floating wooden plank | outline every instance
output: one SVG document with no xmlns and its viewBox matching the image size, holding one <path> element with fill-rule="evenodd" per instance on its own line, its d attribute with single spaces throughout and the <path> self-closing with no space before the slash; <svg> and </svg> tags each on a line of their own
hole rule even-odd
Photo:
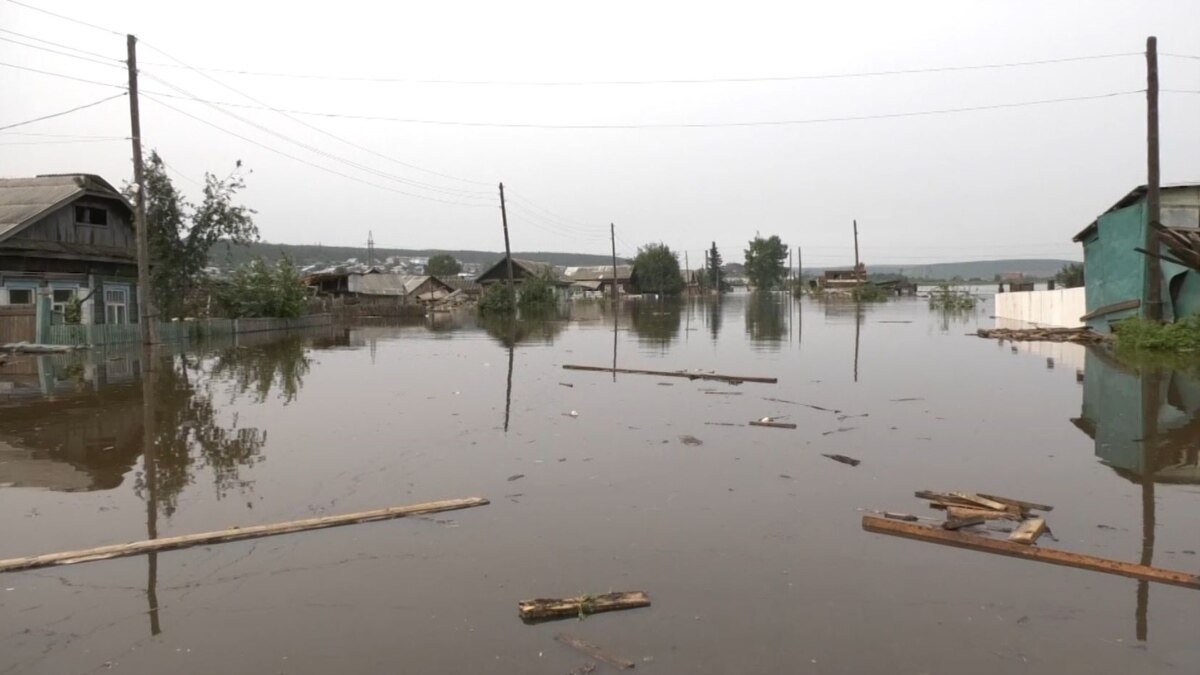
<svg viewBox="0 0 1200 675">
<path fill-rule="evenodd" d="M 593 596 L 583 596 L 559 599 L 543 598 L 519 601 L 519 614 L 522 620 L 530 622 L 579 617 L 591 614 L 650 606 L 651 603 L 646 593 L 639 591 L 609 593 Z"/>
<path fill-rule="evenodd" d="M 773 384 L 777 383 L 777 378 L 771 377 L 735 376 L 683 371 L 664 371 L 577 365 L 563 365 L 562 369 L 598 372 L 653 375 L 657 376 L 686 378 L 692 380 L 703 380 L 720 381 L 732 383 L 740 383 L 747 382 Z"/>
<path fill-rule="evenodd" d="M 1044 518 L 1036 517 L 1024 521 L 1010 534 L 1009 540 L 1016 543 L 1027 545 L 1032 545 L 1046 531 L 1046 524 Z"/>
<path fill-rule="evenodd" d="M 408 516 L 462 509 L 490 504 L 488 499 L 476 497 L 431 502 L 407 506 L 391 507 L 361 512 L 201 533 L 146 540 L 87 549 L 4 560 L 0 560 L 0 573 L 44 567 L 96 561 L 201 545 L 222 543 L 331 527 L 392 519 Z"/>
<path fill-rule="evenodd" d="M 955 498 L 972 503 L 984 508 L 999 511 L 1008 511 L 1010 507 L 1006 504 L 993 500 L 988 499 L 972 493 L 962 492 L 951 492 L 950 495 Z"/>
<path fill-rule="evenodd" d="M 985 523 L 985 519 L 980 516 L 971 516 L 964 518 L 953 518 L 945 521 L 942 525 L 942 529 L 953 531 L 976 525 L 980 525 Z"/>
<path fill-rule="evenodd" d="M 980 493 L 976 493 L 981 497 L 1012 506 L 1016 506 L 1024 511 L 1032 511 L 1034 510 L 1048 512 L 1053 510 L 1053 506 L 1031 502 L 988 494 Z"/>
<path fill-rule="evenodd" d="M 564 633 L 555 634 L 554 639 L 583 653 L 598 661 L 602 661 L 622 670 L 635 668 L 636 663 L 610 654 L 602 649 L 575 636 Z"/>
<path fill-rule="evenodd" d="M 748 425 L 754 426 L 785 429 L 796 429 L 797 425 L 795 423 L 773 422 L 775 421 L 766 422 L 758 420 L 751 420 Z"/>
<path fill-rule="evenodd" d="M 866 531 L 897 536 L 957 547 L 1117 575 L 1200 590 L 1200 575 L 1181 572 L 1042 547 L 1024 545 L 976 534 L 943 530 L 939 527 L 904 522 L 868 515 L 863 517 L 862 526 Z"/>
<path fill-rule="evenodd" d="M 1018 520 L 1019 517 L 1008 512 L 1003 512 L 951 505 L 941 506 L 934 504 L 934 508 L 943 508 L 947 513 L 948 518 L 955 519 L 960 519 L 978 517 L 988 520 Z"/>
<path fill-rule="evenodd" d="M 838 454 L 823 454 L 822 456 L 847 465 L 854 466 L 858 466 L 861 462 L 861 460 Z"/>
</svg>

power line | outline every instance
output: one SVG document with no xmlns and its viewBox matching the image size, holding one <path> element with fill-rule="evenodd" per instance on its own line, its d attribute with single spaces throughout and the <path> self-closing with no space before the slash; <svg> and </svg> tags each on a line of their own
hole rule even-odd
<svg viewBox="0 0 1200 675">
<path fill-rule="evenodd" d="M 481 80 L 348 76 L 276 72 L 185 66 L 194 70 L 245 76 L 361 82 L 430 85 L 559 87 L 723 84 L 766 83 L 860 78 L 1024 67 L 1139 56 L 1143 52 L 1124 52 L 1118 53 L 1077 56 L 1014 62 L 858 72 L 799 75 L 712 78 L 679 78 L 648 80 L 549 81 Z M 159 63 L 154 65 L 169 67 L 182 67 L 172 64 Z"/>
<path fill-rule="evenodd" d="M 115 61 L 124 64 L 123 60 L 110 57 L 100 53 L 83 50 L 71 45 L 53 41 L 22 33 L 6 29 L 0 28 L 0 33 L 5 33 L 23 38 L 29 40 L 90 56 L 98 59 Z"/>
<path fill-rule="evenodd" d="M 1176 53 L 1170 53 L 1160 52 L 1159 54 L 1162 56 L 1185 59 L 1200 60 L 1200 55 L 1195 55 Z"/>
<path fill-rule="evenodd" d="M 608 227 L 588 226 L 559 215 L 548 209 L 539 206 L 526 197 L 510 195 L 509 201 L 536 211 L 546 220 L 554 223 L 566 230 L 589 235 L 598 235 L 603 234 L 607 239 L 608 233 Z"/>
<path fill-rule="evenodd" d="M 492 199 L 490 194 L 477 191 L 435 186 L 381 171 L 360 163 L 329 153 L 309 144 L 293 139 L 282 133 L 210 104 L 206 105 L 245 124 L 318 155 L 375 176 L 454 197 L 461 199 Z M 184 89 L 151 74 L 142 73 L 148 77 L 169 87 L 199 102 L 205 102 Z"/>
<path fill-rule="evenodd" d="M 4 142 L 0 142 L 0 146 L 22 146 L 45 145 L 76 144 L 97 143 L 119 141 L 123 141 L 127 139 L 109 138 L 111 139 L 85 139 L 63 140 L 24 141 Z"/>
<path fill-rule="evenodd" d="M 431 170 L 393 158 L 356 143 L 340 137 L 302 120 L 297 119 L 286 112 L 265 103 L 211 76 L 201 72 L 155 46 L 148 43 L 144 43 L 149 47 L 208 79 L 262 106 L 295 122 L 357 149 L 364 151 L 405 167 L 441 177 L 468 183 L 482 185 L 490 185 L 490 183 L 464 178 Z M 464 190 L 457 190 L 461 192 L 468 192 Z"/>
<path fill-rule="evenodd" d="M 617 124 L 554 124 L 453 121 L 333 113 L 283 109 L 277 111 L 291 114 L 333 118 L 444 126 L 521 129 L 570 130 L 627 130 L 768 127 L 876 120 L 972 112 L 1095 100 L 1140 94 L 1146 90 L 1138 90 L 1008 103 L 892 113 L 851 116 L 781 120 L 711 123 L 639 123 Z M 199 99 L 194 99 L 212 105 L 226 107 L 257 109 L 274 109 L 245 104 Z M 171 98 L 187 98 L 155 91 L 155 95 Z"/>
<path fill-rule="evenodd" d="M 31 132 L 0 132 L 0 135 L 7 136 L 24 136 L 35 137 L 58 138 L 109 140 L 129 140 L 129 137 L 92 135 L 70 134 L 38 133 Z"/>
<path fill-rule="evenodd" d="M 272 147 L 227 129 L 189 113 L 158 99 L 157 97 L 142 92 L 142 96 L 164 107 L 239 139 L 264 149 L 268 151 L 328 173 L 373 187 L 407 196 L 435 202 L 468 207 L 484 207 L 488 205 L 451 201 L 407 192 L 391 187 L 379 185 L 352 175 L 322 166 Z"/>
<path fill-rule="evenodd" d="M 88 27 L 97 30 L 119 36 L 124 36 L 124 34 L 104 27 L 47 10 L 15 0 L 6 0 L 9 2 L 16 5 L 70 22 Z"/>
<path fill-rule="evenodd" d="M 102 65 L 121 68 L 125 68 L 124 64 L 116 60 L 103 60 L 87 56 L 74 54 L 61 50 L 32 44 L 28 44 L 11 38 L 0 36 L 0 40 L 28 48 L 40 50 L 59 55 Z"/>
<path fill-rule="evenodd" d="M 26 66 L 18 65 L 4 62 L 0 62 L 0 66 L 8 67 L 60 78 L 67 79 L 112 88 L 127 89 L 126 85 L 108 83 L 55 72 L 38 69 Z"/>
<path fill-rule="evenodd" d="M 20 122 L 9 124 L 4 126 L 0 126 L 0 131 L 17 127 L 65 115 L 101 104 L 114 99 L 124 97 L 126 93 L 121 93 L 100 100 L 55 113 Z"/>
</svg>

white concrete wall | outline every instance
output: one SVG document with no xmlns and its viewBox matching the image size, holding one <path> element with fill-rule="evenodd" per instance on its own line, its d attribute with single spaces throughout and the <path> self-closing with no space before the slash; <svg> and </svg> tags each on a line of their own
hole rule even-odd
<svg viewBox="0 0 1200 675">
<path fill-rule="evenodd" d="M 1057 327 L 1080 327 L 1085 325 L 1078 319 L 1086 313 L 1085 291 L 1083 287 L 1056 290 L 997 293 L 995 297 L 995 317 L 999 320 L 1003 319 L 1018 322 L 1019 324 L 1004 327 L 1025 328 L 1046 326 Z"/>
</svg>

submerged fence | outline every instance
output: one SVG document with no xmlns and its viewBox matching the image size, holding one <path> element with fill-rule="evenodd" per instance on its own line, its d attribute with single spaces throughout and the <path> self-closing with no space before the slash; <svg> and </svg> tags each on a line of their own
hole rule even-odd
<svg viewBox="0 0 1200 675">
<path fill-rule="evenodd" d="M 160 322 L 160 339 L 164 342 L 180 342 L 254 332 L 301 329 L 332 325 L 332 314 L 315 314 L 293 319 L 271 318 L 215 319 Z M 141 339 L 140 325 L 136 324 L 100 325 L 51 325 L 45 328 L 46 332 L 42 343 L 56 345 L 83 346 L 138 343 Z"/>
<path fill-rule="evenodd" d="M 995 296 L 995 316 L 1000 319 L 1012 320 L 1026 324 L 1020 327 L 1027 327 L 1031 324 L 1037 326 L 1078 327 L 1084 325 L 1080 319 L 1086 312 L 1085 291 L 1084 287 L 1054 290 L 998 293 Z"/>
</svg>

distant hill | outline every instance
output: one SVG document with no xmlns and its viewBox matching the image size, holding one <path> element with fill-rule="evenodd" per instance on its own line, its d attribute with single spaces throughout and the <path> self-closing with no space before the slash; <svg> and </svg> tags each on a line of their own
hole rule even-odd
<svg viewBox="0 0 1200 675">
<path fill-rule="evenodd" d="M 210 253 L 210 264 L 221 267 L 237 267 L 258 256 L 269 262 L 273 262 L 285 253 L 299 266 L 322 263 L 338 262 L 355 257 L 362 262 L 366 262 L 367 252 L 366 247 L 355 247 L 289 244 L 258 242 L 243 246 L 233 245 L 227 242 L 220 242 L 214 246 Z M 375 248 L 376 261 L 392 256 L 409 257 L 428 257 L 440 254 L 450 254 L 463 263 L 491 264 L 503 257 L 502 252 L 473 250 L 406 249 Z M 560 266 L 574 266 L 611 264 L 612 256 L 556 252 L 529 252 L 515 251 L 514 257 L 541 261 Z"/>
<path fill-rule="evenodd" d="M 992 280 L 998 274 L 1020 273 L 1027 277 L 1043 279 L 1052 277 L 1064 266 L 1077 261 L 1058 259 L 1002 259 L 996 260 L 938 263 L 922 265 L 892 265 L 888 264 L 868 265 L 867 270 L 869 274 L 902 275 L 916 279 L 938 279 L 947 280 L 956 278 Z M 826 268 L 814 269 L 805 268 L 805 274 L 812 274 L 821 272 Z"/>
</svg>

